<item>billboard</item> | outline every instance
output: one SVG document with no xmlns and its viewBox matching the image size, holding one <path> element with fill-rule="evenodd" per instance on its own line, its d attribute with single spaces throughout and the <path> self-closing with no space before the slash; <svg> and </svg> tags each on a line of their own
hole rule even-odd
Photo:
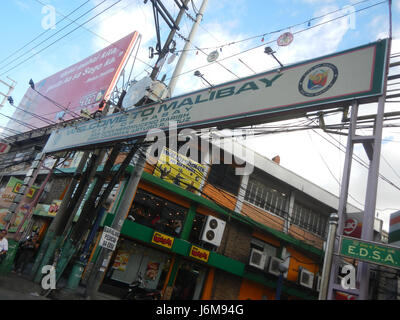
<svg viewBox="0 0 400 320">
<path fill-rule="evenodd" d="M 206 177 L 208 169 L 206 165 L 198 163 L 187 157 L 177 153 L 169 148 L 164 147 L 157 163 L 153 174 L 170 183 L 172 183 L 184 189 L 194 192 L 200 191 L 203 180 Z"/>
<path fill-rule="evenodd" d="M 176 121 L 178 128 L 198 128 L 215 126 L 224 127 L 236 127 L 267 122 L 279 119 L 295 118 L 307 112 L 346 104 L 355 99 L 365 102 L 375 101 L 383 93 L 385 76 L 388 40 L 384 40 L 335 54 L 314 59 L 216 86 L 177 97 L 164 101 L 129 110 L 125 113 L 119 113 L 107 116 L 98 121 L 89 121 L 76 126 L 57 130 L 53 132 L 46 145 L 44 151 L 51 152 L 95 144 L 118 141 L 146 136 L 148 130 L 156 128 L 167 131 L 170 121 Z"/>
<path fill-rule="evenodd" d="M 68 120 L 79 117 L 81 109 L 86 108 L 92 113 L 98 110 L 100 104 L 103 99 L 107 100 L 111 93 L 138 37 L 138 33 L 136 31 L 83 60 L 51 76 L 34 84 L 36 92 L 29 87 L 19 105 L 20 108 L 40 116 L 48 120 L 48 122 L 39 119 L 23 111 L 17 109 L 13 114 L 13 118 L 24 122 L 38 128 L 47 126 L 52 122 L 59 122 L 59 119 Z M 7 127 L 23 132 L 29 131 L 29 128 L 10 120 Z M 67 109 L 67 112 L 63 111 L 63 107 Z"/>
</svg>

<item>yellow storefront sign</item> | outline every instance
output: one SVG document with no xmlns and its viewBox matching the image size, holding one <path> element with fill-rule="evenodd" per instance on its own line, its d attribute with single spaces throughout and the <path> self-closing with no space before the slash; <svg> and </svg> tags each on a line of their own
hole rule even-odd
<svg viewBox="0 0 400 320">
<path fill-rule="evenodd" d="M 192 246 L 190 252 L 190 257 L 192 257 L 199 260 L 206 262 L 208 262 L 210 252 L 207 250 L 194 246 Z"/>
<path fill-rule="evenodd" d="M 158 232 L 154 232 L 152 239 L 152 243 L 171 249 L 174 241 L 174 238 Z"/>
</svg>

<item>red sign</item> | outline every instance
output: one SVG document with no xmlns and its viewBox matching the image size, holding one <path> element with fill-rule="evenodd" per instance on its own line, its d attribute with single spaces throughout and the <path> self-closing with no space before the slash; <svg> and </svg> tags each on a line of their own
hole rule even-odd
<svg viewBox="0 0 400 320">
<path fill-rule="evenodd" d="M 343 292 L 336 291 L 335 296 L 335 300 L 356 300 L 357 297 L 355 295 L 351 295 Z"/>
<path fill-rule="evenodd" d="M 7 153 L 10 149 L 10 145 L 5 143 L 0 143 L 0 154 L 2 154 Z"/>
<path fill-rule="evenodd" d="M 59 122 L 60 119 L 64 121 L 80 117 L 80 111 L 85 108 L 91 113 L 97 111 L 102 100 L 108 100 L 111 93 L 138 37 L 138 33 L 136 31 L 112 44 L 104 49 L 73 65 L 41 81 L 34 84 L 35 89 L 39 94 L 29 87 L 25 95 L 21 101 L 18 107 L 54 122 Z M 50 124 L 17 109 L 14 113 L 13 118 L 24 122 L 38 128 L 47 126 Z M 28 128 L 20 125 L 15 122 L 10 121 L 8 125 L 12 129 L 24 132 L 29 130 Z M 63 111 L 64 107 L 68 111 Z"/>
<path fill-rule="evenodd" d="M 356 238 L 361 238 L 362 228 L 362 213 L 347 213 L 345 222 L 344 224 L 343 235 Z"/>
</svg>

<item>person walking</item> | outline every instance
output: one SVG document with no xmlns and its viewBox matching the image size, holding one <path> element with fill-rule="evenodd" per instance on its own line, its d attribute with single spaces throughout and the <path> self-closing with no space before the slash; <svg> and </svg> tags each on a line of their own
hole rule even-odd
<svg viewBox="0 0 400 320">
<path fill-rule="evenodd" d="M 6 231 L 5 229 L 0 232 L 0 264 L 2 263 L 6 256 L 8 251 L 8 241 L 6 237 L 7 233 L 7 229 Z"/>
<path fill-rule="evenodd" d="M 20 248 L 21 252 L 18 257 L 16 261 L 15 267 L 16 273 L 17 271 L 20 276 L 22 274 L 27 264 L 31 261 L 35 254 L 39 246 L 38 237 L 38 235 L 35 235 L 31 238 L 26 240 L 25 242 L 21 244 Z"/>
</svg>

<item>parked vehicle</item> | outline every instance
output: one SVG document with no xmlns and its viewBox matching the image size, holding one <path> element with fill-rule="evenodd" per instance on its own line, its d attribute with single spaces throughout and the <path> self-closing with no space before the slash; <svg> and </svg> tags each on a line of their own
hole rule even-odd
<svg viewBox="0 0 400 320">
<path fill-rule="evenodd" d="M 141 275 L 139 273 L 138 276 L 136 280 L 129 285 L 127 294 L 122 298 L 125 300 L 160 300 L 161 298 L 161 291 L 156 289 L 150 289 L 146 288 L 146 284 Z"/>
</svg>

